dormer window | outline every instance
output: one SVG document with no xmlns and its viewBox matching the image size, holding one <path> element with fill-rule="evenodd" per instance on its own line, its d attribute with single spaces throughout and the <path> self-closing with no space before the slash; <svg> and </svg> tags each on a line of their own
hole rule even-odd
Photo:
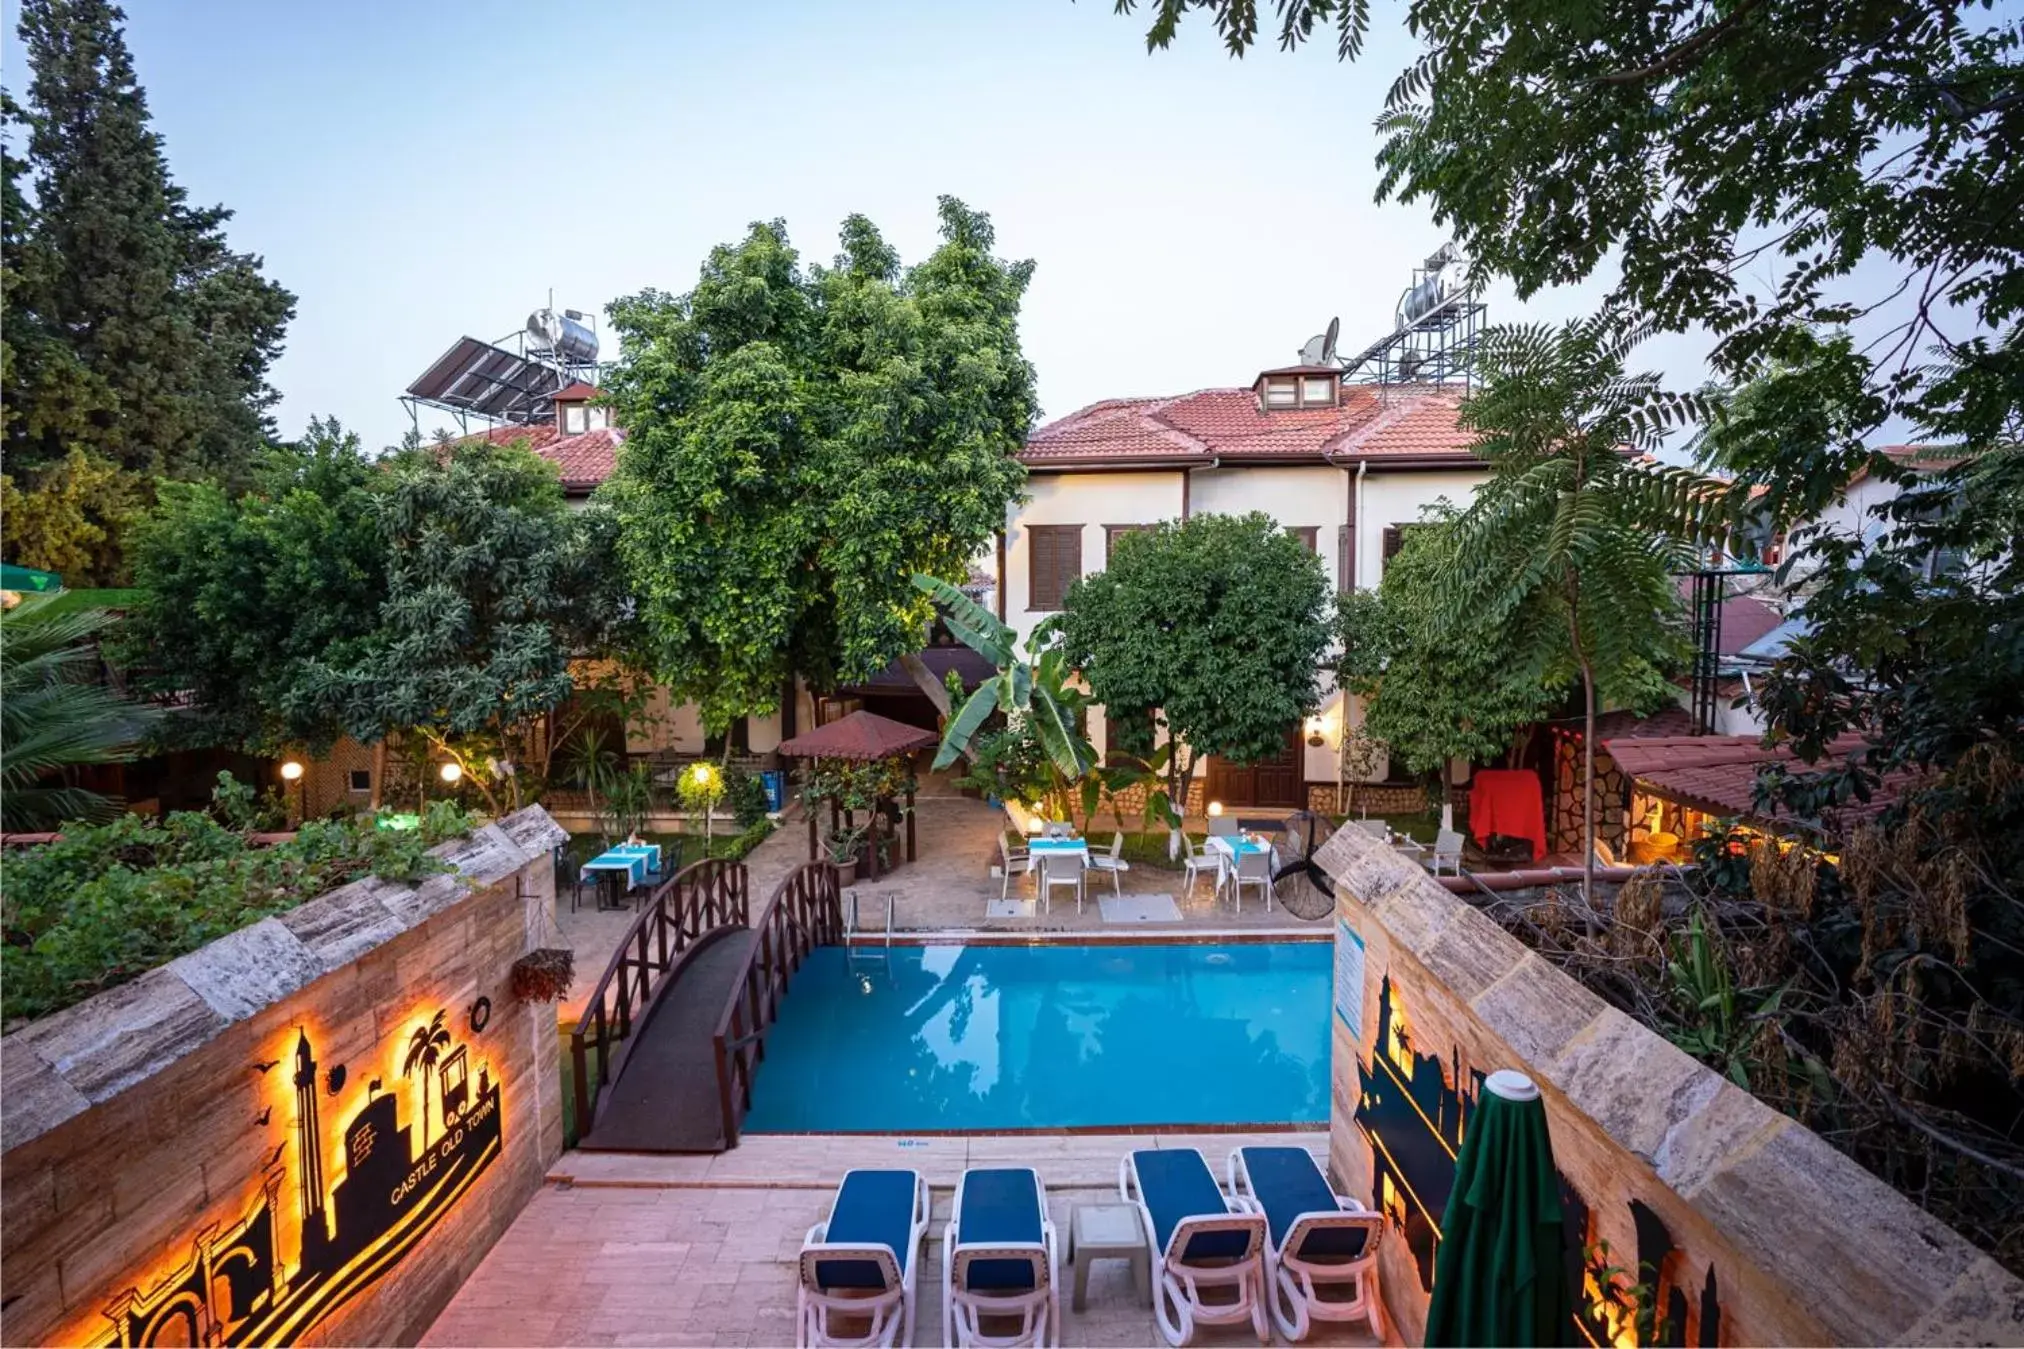
<svg viewBox="0 0 2024 1349">
<path fill-rule="evenodd" d="M 1261 410 L 1268 411 L 1337 407 L 1339 376 L 1333 369 L 1296 368 L 1264 372 L 1256 385 Z"/>
<path fill-rule="evenodd" d="M 589 410 L 585 405 L 577 404 L 563 407 L 563 430 L 565 434 L 581 434 L 589 430 L 588 419 Z"/>
</svg>

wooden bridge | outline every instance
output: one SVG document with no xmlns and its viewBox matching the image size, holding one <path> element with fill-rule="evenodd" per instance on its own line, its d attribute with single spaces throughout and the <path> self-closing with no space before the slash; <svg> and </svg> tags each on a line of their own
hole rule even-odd
<svg viewBox="0 0 2024 1349">
<path fill-rule="evenodd" d="M 751 1099 L 753 1077 L 790 978 L 813 948 L 842 940 L 841 902 L 834 872 L 827 863 L 803 864 L 782 881 L 757 918 L 750 921 L 747 871 L 742 862 L 705 860 L 682 870 L 652 893 L 598 982 L 571 1039 L 578 1146 L 588 1150 L 650 1152 L 717 1152 L 734 1146 Z"/>
</svg>

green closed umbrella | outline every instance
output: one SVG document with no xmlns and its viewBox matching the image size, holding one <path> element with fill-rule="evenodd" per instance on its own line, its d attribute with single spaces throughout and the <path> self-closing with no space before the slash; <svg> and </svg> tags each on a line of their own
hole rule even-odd
<svg viewBox="0 0 2024 1349">
<path fill-rule="evenodd" d="M 1536 1086 L 1522 1074 L 1503 1069 L 1489 1076 L 1457 1160 L 1455 1182 L 1443 1221 L 1424 1341 L 1427 1346 L 1563 1346 L 1574 1344 L 1573 1308 L 1563 1255 L 1562 1209 L 1544 1106 Z"/>
</svg>

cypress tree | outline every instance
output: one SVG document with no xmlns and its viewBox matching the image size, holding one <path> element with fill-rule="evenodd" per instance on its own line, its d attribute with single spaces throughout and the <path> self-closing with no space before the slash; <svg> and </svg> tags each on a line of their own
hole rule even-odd
<svg viewBox="0 0 2024 1349">
<path fill-rule="evenodd" d="M 15 498 L 32 510 L 39 489 L 36 477 L 78 450 L 138 477 L 217 478 L 235 486 L 245 482 L 255 452 L 274 433 L 268 414 L 276 396 L 265 379 L 293 312 L 294 296 L 260 274 L 260 258 L 231 251 L 222 229 L 232 214 L 223 207 L 192 207 L 172 179 L 123 35 L 124 13 L 108 0 L 25 0 L 19 30 L 22 53 L 33 71 L 24 108 L 7 107 L 10 129 L 25 128 L 25 160 L 7 159 L 5 212 L 6 298 L 5 447 L 11 473 L 28 473 L 29 490 Z M 100 571 L 117 569 L 116 542 Z"/>
</svg>

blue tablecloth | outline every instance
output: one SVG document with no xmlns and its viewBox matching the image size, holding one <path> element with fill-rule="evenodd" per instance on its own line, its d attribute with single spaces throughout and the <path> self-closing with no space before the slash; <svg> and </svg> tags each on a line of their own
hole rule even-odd
<svg viewBox="0 0 2024 1349">
<path fill-rule="evenodd" d="M 1048 839 L 1036 837 L 1029 840 L 1027 845 L 1030 853 L 1036 856 L 1045 853 L 1069 855 L 1086 855 L 1088 851 L 1087 841 L 1083 839 Z"/>
<path fill-rule="evenodd" d="M 623 845 L 609 849 L 586 862 L 583 867 L 584 872 L 601 871 L 625 871 L 630 885 L 644 884 L 649 871 L 659 871 L 660 853 L 659 845 Z"/>
</svg>

